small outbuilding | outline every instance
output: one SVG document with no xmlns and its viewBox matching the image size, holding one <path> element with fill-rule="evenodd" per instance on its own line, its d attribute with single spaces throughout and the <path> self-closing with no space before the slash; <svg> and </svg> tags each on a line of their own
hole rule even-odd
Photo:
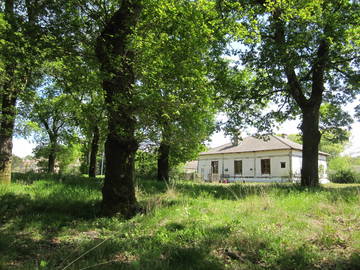
<svg viewBox="0 0 360 270">
<path fill-rule="evenodd" d="M 233 182 L 237 181 L 246 182 L 299 182 L 301 178 L 302 158 L 302 145 L 283 137 L 268 135 L 264 139 L 253 137 L 247 137 L 235 143 L 231 143 L 220 146 L 199 154 L 198 165 L 197 172 L 204 181 L 219 182 Z M 323 152 L 319 152 L 319 177 L 321 183 L 328 183 L 326 158 L 330 155 Z"/>
</svg>

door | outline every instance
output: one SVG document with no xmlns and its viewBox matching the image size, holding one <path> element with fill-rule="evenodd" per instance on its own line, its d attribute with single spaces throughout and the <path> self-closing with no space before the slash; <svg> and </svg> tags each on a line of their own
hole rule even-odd
<svg viewBox="0 0 360 270">
<path fill-rule="evenodd" d="M 218 161 L 211 161 L 211 173 L 214 174 L 218 174 L 219 170 L 218 163 Z"/>
</svg>

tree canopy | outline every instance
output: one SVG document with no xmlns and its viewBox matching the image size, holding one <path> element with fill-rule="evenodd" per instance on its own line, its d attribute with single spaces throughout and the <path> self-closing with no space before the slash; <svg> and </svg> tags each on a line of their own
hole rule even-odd
<svg viewBox="0 0 360 270">
<path fill-rule="evenodd" d="M 354 100 L 359 91 L 359 71 L 358 67 L 360 50 L 359 27 L 358 23 L 360 14 L 358 1 L 334 1 L 290 0 L 288 1 L 250 1 L 240 9 L 235 10 L 239 16 L 238 22 L 246 27 L 251 34 L 240 40 L 241 46 L 234 49 L 234 54 L 239 57 L 241 65 L 245 68 L 240 74 L 250 73 L 248 83 L 231 96 L 231 101 L 238 100 L 237 104 L 238 111 L 248 116 L 243 118 L 236 117 L 236 111 L 232 110 L 232 121 L 234 125 L 246 122 L 258 125 L 261 129 L 270 130 L 273 121 L 280 121 L 300 114 L 302 118 L 303 153 L 302 180 L 302 185 L 318 185 L 318 176 L 317 155 L 321 134 L 319 130 L 320 112 L 320 106 L 324 102 L 332 105 L 327 105 L 328 114 L 340 115 L 341 105 Z M 334 126 L 333 122 L 323 119 L 322 123 Z M 343 125 L 349 119 L 345 117 L 338 125 Z M 230 3 L 233 1 L 224 1 Z"/>
<path fill-rule="evenodd" d="M 126 217 L 132 216 L 138 209 L 135 193 L 134 172 L 136 152 L 141 144 L 152 143 L 158 148 L 159 179 L 168 180 L 169 166 L 194 158 L 202 148 L 202 144 L 215 129 L 215 113 L 224 110 L 229 118 L 225 131 L 238 136 L 247 126 L 256 126 L 261 134 L 270 132 L 275 123 L 300 116 L 303 148 L 302 186 L 318 186 L 318 152 L 321 138 L 332 143 L 340 143 L 348 138 L 347 126 L 352 122 L 350 115 L 342 111 L 343 105 L 354 100 L 359 92 L 360 30 L 360 13 L 358 1 L 336 0 L 249 0 L 245 1 L 225 0 L 143 0 L 65 1 L 28 1 L 6 0 L 0 8 L 0 182 L 10 182 L 11 154 L 17 104 L 28 104 L 26 115 L 46 136 L 39 137 L 49 156 L 48 172 L 52 172 L 59 144 L 68 144 L 78 134 L 89 160 L 89 176 L 96 176 L 96 158 L 98 150 L 105 140 L 106 173 L 103 191 L 102 214 L 107 215 L 121 214 Z"/>
</svg>

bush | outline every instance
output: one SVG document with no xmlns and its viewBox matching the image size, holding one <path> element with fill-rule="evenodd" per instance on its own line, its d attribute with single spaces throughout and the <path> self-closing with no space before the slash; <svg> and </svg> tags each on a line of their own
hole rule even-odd
<svg viewBox="0 0 360 270">
<path fill-rule="evenodd" d="M 330 181 L 336 183 L 360 183 L 360 175 L 354 171 L 350 169 L 340 169 L 340 170 L 333 172 L 335 173 L 330 174 Z"/>
</svg>

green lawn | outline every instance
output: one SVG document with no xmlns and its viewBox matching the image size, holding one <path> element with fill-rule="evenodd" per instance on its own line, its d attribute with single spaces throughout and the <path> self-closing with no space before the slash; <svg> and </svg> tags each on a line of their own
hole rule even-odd
<svg viewBox="0 0 360 270">
<path fill-rule="evenodd" d="M 0 186 L 0 269 L 272 269 L 360 269 L 360 185 L 328 185 L 315 189 L 305 189 L 292 185 L 240 184 L 199 184 L 188 182 L 181 182 L 167 186 L 157 182 L 147 181 L 138 184 L 137 195 L 145 212 L 127 221 L 120 218 L 103 218 L 97 216 L 101 197 L 101 181 L 77 177 L 58 179 L 17 182 L 7 186 Z"/>
</svg>

